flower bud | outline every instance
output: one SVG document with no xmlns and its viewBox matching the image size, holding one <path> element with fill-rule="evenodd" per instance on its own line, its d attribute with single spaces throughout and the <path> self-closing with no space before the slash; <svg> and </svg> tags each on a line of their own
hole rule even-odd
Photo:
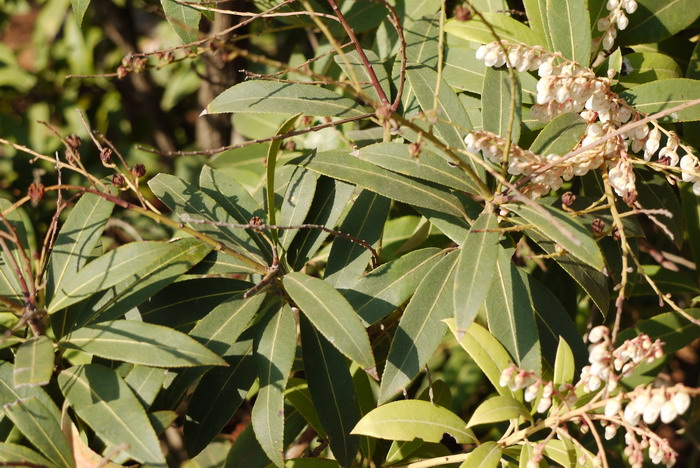
<svg viewBox="0 0 700 468">
<path fill-rule="evenodd" d="M 667 424 L 671 422 L 676 418 L 678 414 L 675 408 L 675 406 L 672 400 L 668 400 L 662 405 L 660 413 L 660 418 L 663 423 Z"/>
<path fill-rule="evenodd" d="M 688 394 L 684 391 L 680 391 L 673 395 L 672 400 L 675 408 L 678 415 L 685 413 L 688 408 L 690 404 L 690 398 Z"/>
<path fill-rule="evenodd" d="M 621 410 L 621 403 L 620 398 L 611 399 L 606 403 L 604 412 L 605 416 L 610 418 L 618 414 Z"/>
</svg>

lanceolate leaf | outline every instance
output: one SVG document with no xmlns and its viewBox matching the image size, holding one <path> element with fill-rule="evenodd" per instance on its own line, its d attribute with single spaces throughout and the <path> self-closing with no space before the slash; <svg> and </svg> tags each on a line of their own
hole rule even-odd
<svg viewBox="0 0 700 468">
<path fill-rule="evenodd" d="M 693 23 L 700 15 L 700 5 L 694 0 L 670 0 L 666 1 L 650 0 L 638 0 L 639 7 L 634 13 L 629 15 L 629 26 L 618 34 L 618 40 L 620 44 L 628 45 L 654 43 L 671 36 L 683 30 Z"/>
<path fill-rule="evenodd" d="M 546 237 L 558 243 L 574 256 L 596 269 L 602 270 L 604 266 L 603 257 L 596 242 L 584 227 L 570 216 L 554 208 L 544 205 L 540 205 L 547 213 L 547 217 L 540 211 L 528 206 L 510 204 L 506 207 L 519 215 L 528 223 L 532 224 Z M 513 221 L 518 222 L 517 218 Z"/>
<path fill-rule="evenodd" d="M 496 69 L 488 67 L 485 72 L 482 95 L 482 115 L 483 129 L 494 133 L 504 138 L 508 138 L 508 130 L 511 117 L 511 107 L 513 111 L 513 121 L 510 136 L 512 142 L 516 144 L 520 136 L 521 106 L 521 87 L 517 76 L 514 72 L 515 82 L 511 81 L 509 70 L 505 68 Z M 515 102 L 513 108 L 513 95 L 515 95 Z"/>
<path fill-rule="evenodd" d="M 4 409 L 6 416 L 11 420 L 23 435 L 49 459 L 61 467 L 71 468 L 75 466 L 68 441 L 62 432 L 59 420 L 55 419 L 55 414 L 34 396 L 5 405 Z"/>
<path fill-rule="evenodd" d="M 472 432 L 465 428 L 465 423 L 461 418 L 447 409 L 422 400 L 401 400 L 380 406 L 363 417 L 351 432 L 355 434 L 361 434 L 384 439 L 410 441 L 417 437 L 426 442 L 440 442 L 446 432 L 459 443 L 473 443 L 475 438 Z"/>
<path fill-rule="evenodd" d="M 535 153 L 545 156 L 552 154 L 563 156 L 576 146 L 584 134 L 587 127 L 585 120 L 575 113 L 566 113 L 557 117 L 547 124 L 530 146 L 530 150 Z"/>
<path fill-rule="evenodd" d="M 422 369 L 445 335 L 446 327 L 442 321 L 451 316 L 454 308 L 453 301 L 454 273 L 458 257 L 457 252 L 452 252 L 439 261 L 424 277 L 405 310 L 393 339 L 382 377 L 379 398 L 379 404 L 386 402 L 408 384 Z"/>
<path fill-rule="evenodd" d="M 553 50 L 547 16 L 547 0 L 524 0 L 523 2 L 527 16 L 529 25 L 532 30 L 541 37 L 546 38 L 547 44 L 541 44 L 547 46 L 547 50 Z"/>
<path fill-rule="evenodd" d="M 700 80 L 693 80 L 682 78 L 677 78 L 647 83 L 622 92 L 620 96 L 642 113 L 651 114 L 682 104 L 688 101 L 700 98 Z M 664 117 L 659 121 L 666 122 L 683 122 L 700 120 L 700 103 Z"/>
<path fill-rule="evenodd" d="M 414 251 L 381 266 L 361 278 L 350 288 L 341 291 L 356 311 L 365 324 L 370 325 L 375 323 L 391 313 L 408 300 L 414 292 L 427 271 L 433 267 L 443 255 L 441 249 L 427 248 Z"/>
<path fill-rule="evenodd" d="M 460 466 L 460 468 L 497 468 L 500 464 L 500 460 L 503 453 L 503 448 L 495 442 L 491 441 L 488 441 L 477 447 L 471 452 L 468 455 Z"/>
<path fill-rule="evenodd" d="M 565 58 L 586 66 L 589 62 L 591 53 L 591 40 L 589 16 L 585 0 L 547 0 L 546 7 L 549 30 L 554 51 L 561 52 Z"/>
<path fill-rule="evenodd" d="M 62 392 L 80 418 L 86 422 L 100 438 L 112 445 L 126 445 L 124 452 L 140 462 L 165 466 L 165 460 L 160 450 L 160 445 L 153 429 L 142 407 L 127 385 L 114 371 L 97 364 L 91 364 L 72 367 L 63 371 L 57 379 Z"/>
<path fill-rule="evenodd" d="M 47 308 L 47 312 L 51 314 L 83 300 L 98 292 L 119 284 L 123 282 L 137 283 L 161 268 L 165 268 L 164 259 L 171 261 L 171 254 L 185 251 L 192 247 L 202 245 L 200 241 L 190 238 L 170 243 L 160 242 L 135 242 L 118 247 L 88 264 L 66 282 L 57 293 Z M 207 247 L 207 251 L 212 248 Z"/>
<path fill-rule="evenodd" d="M 407 66 L 424 66 L 433 69 L 437 68 L 438 58 L 439 13 L 434 15 L 424 16 L 411 23 L 409 27 L 405 30 L 406 52 Z"/>
<path fill-rule="evenodd" d="M 350 430 L 360 419 L 361 414 L 359 405 L 345 357 L 336 350 L 304 316 L 300 317 L 301 325 L 302 348 L 304 363 L 304 368 L 307 378 L 311 395 L 314 405 L 318 410 L 318 417 L 328 437 L 331 449 L 336 459 L 344 466 L 350 466 L 355 458 L 359 445 L 359 437 L 350 434 Z"/>
<path fill-rule="evenodd" d="M 637 178 L 636 186 L 638 194 L 638 202 L 644 209 L 653 210 L 666 210 L 671 216 L 657 215 L 652 215 L 658 222 L 654 224 L 660 224 L 667 227 L 661 230 L 679 249 L 682 246 L 684 233 L 684 221 L 682 208 L 675 190 L 668 184 L 664 176 L 656 172 L 643 171 L 635 171 Z"/>
<path fill-rule="evenodd" d="M 530 414 L 526 407 L 520 402 L 509 396 L 500 395 L 491 398 L 482 403 L 474 412 L 466 427 L 472 427 L 477 425 L 486 424 L 520 418 L 530 419 Z"/>
<path fill-rule="evenodd" d="M 215 98 L 206 108 L 206 112 L 211 114 L 236 112 L 261 113 L 271 113 L 293 115 L 300 113 L 306 115 L 348 118 L 361 116 L 369 111 L 352 100 L 316 85 L 253 80 L 240 83 L 228 89 Z"/>
<path fill-rule="evenodd" d="M 389 198 L 409 204 L 432 209 L 457 216 L 463 216 L 463 208 L 459 202 L 453 195 L 426 185 L 419 182 L 389 171 L 350 155 L 345 151 L 328 151 L 292 160 L 291 163 L 305 167 L 319 173 L 351 183 Z"/>
<path fill-rule="evenodd" d="M 362 323 L 350 304 L 335 288 L 325 281 L 296 272 L 286 274 L 282 281 L 287 292 L 301 310 L 321 333 L 328 340 L 341 352 L 364 368 L 369 369 L 374 367 L 374 358 L 367 333 Z"/>
<path fill-rule="evenodd" d="M 512 355 L 517 365 L 525 369 L 539 373 L 541 368 L 541 353 L 535 318 L 526 286 L 517 269 L 511 262 L 509 252 L 501 248 L 496 269 L 496 275 L 487 296 L 485 304 L 490 331 Z"/>
<path fill-rule="evenodd" d="M 35 386 L 25 386 L 15 389 L 13 373 L 13 365 L 5 361 L 0 361 L 0 414 L 2 414 L 2 406 L 26 398 L 33 397 L 37 399 L 46 407 L 51 411 L 53 419 L 59 421 L 61 417 L 61 412 L 49 395 L 43 388 Z"/>
<path fill-rule="evenodd" d="M 379 103 L 380 99 L 372 83 L 366 68 L 357 51 L 354 51 L 344 54 L 344 58 L 337 55 L 333 57 L 335 61 L 350 79 L 357 78 L 361 84 L 361 88 L 374 103 Z M 364 50 L 365 55 L 372 66 L 378 81 L 388 99 L 391 97 L 390 90 L 389 79 L 383 64 L 372 50 Z"/>
<path fill-rule="evenodd" d="M 15 387 L 44 385 L 48 383 L 53 372 L 54 362 L 54 351 L 52 341 L 46 336 L 36 336 L 30 338 L 17 349 L 15 358 L 14 373 L 14 381 Z"/>
<path fill-rule="evenodd" d="M 197 40 L 201 13 L 196 9 L 176 0 L 161 0 L 161 4 L 166 17 L 171 26 L 186 45 Z"/>
<path fill-rule="evenodd" d="M 38 453 L 25 446 L 16 444 L 14 443 L 0 442 L 0 461 L 5 462 L 10 462 L 23 461 L 35 464 L 41 466 L 46 466 L 52 468 L 59 465 L 57 465 L 51 462 Z"/>
<path fill-rule="evenodd" d="M 258 441 L 270 460 L 277 466 L 283 466 L 284 406 L 284 391 L 294 359 L 297 339 L 296 330 L 296 325 L 291 308 L 285 304 L 279 311 L 270 316 L 260 329 L 260 334 L 256 341 L 255 353 L 260 381 L 260 389 L 251 416 L 253 428 Z"/>
<path fill-rule="evenodd" d="M 279 223 L 283 225 L 295 225 L 302 224 L 309 210 L 313 200 L 318 176 L 313 172 L 298 166 L 293 174 L 282 202 L 280 217 Z M 289 230 L 279 232 L 279 237 L 281 245 L 285 249 L 289 246 L 298 230 Z"/>
<path fill-rule="evenodd" d="M 160 367 L 184 367 L 206 365 L 225 365 L 224 361 L 205 347 L 186 335 L 169 328 L 144 322 L 128 320 L 117 320 L 109 322 L 103 322 L 77 330 L 68 335 L 58 344 L 62 347 L 79 350 L 83 352 L 115 360 Z"/>
<path fill-rule="evenodd" d="M 148 409 L 154 401 L 164 382 L 166 377 L 166 370 L 161 368 L 152 367 L 139 365 L 135 365 L 124 379 L 144 407 Z"/>
<path fill-rule="evenodd" d="M 70 213 L 57 236 L 50 256 L 46 274 L 46 300 L 50 300 L 61 286 L 81 269 L 87 262 L 104 229 L 113 209 L 114 204 L 97 195 L 90 193 L 85 193 L 80 199 Z"/>
<path fill-rule="evenodd" d="M 575 365 L 573 353 L 567 343 L 563 338 L 560 338 L 556 354 L 553 382 L 558 388 L 561 384 L 568 383 L 572 383 L 576 367 Z"/>
<path fill-rule="evenodd" d="M 486 21 L 492 26 L 498 37 L 495 38 L 490 28 L 485 24 L 481 18 L 475 17 L 468 21 L 459 21 L 455 19 L 449 20 L 445 27 L 445 31 L 458 37 L 466 40 L 481 43 L 489 43 L 499 39 L 511 42 L 533 46 L 540 45 L 545 46 L 545 40 L 532 30 L 522 23 L 511 17 L 501 13 L 493 13 L 487 12 L 482 14 Z"/>
<path fill-rule="evenodd" d="M 495 275 L 499 249 L 498 240 L 499 236 L 497 218 L 493 213 L 484 213 L 474 223 L 459 251 L 459 258 L 455 274 L 454 299 L 454 315 L 456 320 L 458 341 L 470 325 L 478 312 L 486 296 Z"/>
</svg>

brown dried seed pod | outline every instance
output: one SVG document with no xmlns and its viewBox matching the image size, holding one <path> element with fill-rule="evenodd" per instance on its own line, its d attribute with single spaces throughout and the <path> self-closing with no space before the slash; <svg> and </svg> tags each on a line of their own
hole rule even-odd
<svg viewBox="0 0 700 468">
<path fill-rule="evenodd" d="M 462 6 L 457 6 L 454 11 L 454 18 L 458 21 L 467 21 L 471 20 L 473 15 L 472 11 L 468 7 Z"/>
<path fill-rule="evenodd" d="M 146 167 L 142 164 L 136 164 L 132 169 L 132 171 L 135 177 L 139 178 L 144 176 L 146 172 Z"/>
<path fill-rule="evenodd" d="M 570 206 L 574 203 L 576 199 L 576 195 L 571 192 L 572 191 L 568 191 L 563 194 L 561 198 L 562 204 L 566 206 Z"/>
<path fill-rule="evenodd" d="M 596 218 L 591 224 L 593 231 L 597 233 L 601 233 L 605 228 L 605 223 L 602 219 L 598 218 Z"/>
<path fill-rule="evenodd" d="M 261 218 L 257 216 L 255 216 L 250 219 L 249 224 L 256 226 L 261 226 L 263 223 Z"/>
<path fill-rule="evenodd" d="M 66 143 L 68 147 L 75 151 L 81 144 L 81 138 L 74 134 L 72 134 L 65 138 Z"/>
<path fill-rule="evenodd" d="M 100 152 L 100 158 L 103 164 L 107 166 L 111 165 L 112 163 L 112 157 L 113 153 L 111 149 L 106 147 L 104 147 Z"/>
<path fill-rule="evenodd" d="M 29 186 L 28 191 L 28 195 L 33 203 L 40 201 L 43 197 L 45 192 L 43 184 L 39 182 L 34 182 Z"/>
<path fill-rule="evenodd" d="M 118 188 L 125 186 L 126 182 L 126 181 L 122 174 L 114 174 L 111 179 L 112 185 Z"/>
</svg>

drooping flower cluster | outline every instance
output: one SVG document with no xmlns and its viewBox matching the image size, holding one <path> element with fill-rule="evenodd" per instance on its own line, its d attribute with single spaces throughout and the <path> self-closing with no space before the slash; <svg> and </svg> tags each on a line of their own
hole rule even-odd
<svg viewBox="0 0 700 468">
<path fill-rule="evenodd" d="M 598 31 L 603 32 L 603 36 L 597 40 L 602 41 L 603 48 L 607 51 L 611 50 L 617 35 L 616 27 L 620 30 L 625 30 L 630 22 L 625 13 L 632 14 L 636 11 L 638 6 L 636 0 L 608 0 L 606 6 L 607 9 L 610 13 L 605 17 L 598 20 L 597 27 Z"/>
<path fill-rule="evenodd" d="M 604 429 L 605 440 L 613 439 L 621 427 L 625 430 L 625 453 L 632 467 L 637 468 L 642 466 L 644 459 L 644 451 L 648 449 L 648 457 L 655 464 L 663 463 L 668 467 L 675 465 L 677 455 L 667 441 L 652 431 L 648 426 L 658 421 L 668 424 L 686 412 L 690 404 L 689 390 L 682 385 L 655 388 L 651 385 L 626 392 L 618 386 L 619 379 L 629 375 L 636 366 L 645 362 L 649 363 L 664 356 L 660 340 L 652 341 L 648 335 L 642 334 L 632 339 L 626 340 L 617 348 L 613 347 L 609 329 L 603 325 L 592 329 L 589 334 L 589 365 L 584 367 L 576 384 L 565 383 L 557 386 L 540 378 L 535 374 L 512 365 L 503 370 L 499 384 L 514 391 L 524 389 L 524 401 L 536 403 L 537 413 L 547 413 L 552 407 L 552 423 L 560 425 L 568 421 L 578 423 L 583 433 L 592 429 L 586 421 L 597 421 Z M 580 418 L 576 389 L 580 389 L 585 393 L 596 393 L 594 400 L 586 399 L 590 408 L 587 418 Z M 553 398 L 557 398 L 562 404 L 553 406 Z M 566 417 L 570 409 L 572 417 Z"/>
<path fill-rule="evenodd" d="M 579 147 L 594 144 L 628 123 L 640 120 L 643 116 L 610 89 L 611 81 L 610 77 L 597 77 L 591 69 L 563 59 L 560 54 L 547 52 L 541 47 L 532 47 L 500 41 L 482 45 L 475 54 L 489 66 L 508 65 L 522 71 L 537 71 L 540 78 L 537 84 L 537 103 L 531 107 L 531 115 L 545 123 L 564 113 L 579 113 L 588 125 Z M 524 190 L 533 199 L 560 187 L 562 180 L 568 180 L 574 175 L 581 175 L 605 165 L 610 171 L 610 181 L 617 194 L 631 205 L 637 198 L 634 176 L 628 152 L 643 152 L 644 161 L 649 161 L 658 154 L 657 164 L 664 166 L 676 166 L 680 161 L 683 180 L 694 184 L 693 191 L 700 196 L 700 165 L 689 147 L 681 144 L 675 133 L 664 129 L 653 120 L 651 123 L 638 125 L 554 166 L 545 173 L 539 173 L 545 159 L 549 162 L 561 159 L 560 155 L 535 156 L 526 150 L 513 148 L 509 157 L 508 172 L 512 175 L 534 176 L 532 186 Z M 497 147 L 503 147 L 504 139 L 487 141 L 485 132 L 473 132 L 464 139 L 471 151 L 480 151 L 495 164 L 503 160 Z M 637 6 L 625 1 L 608 3 L 615 18 L 622 17 L 624 8 L 628 13 Z M 687 153 L 681 158 L 680 149 Z M 666 142 L 662 148 L 662 137 Z"/>
</svg>

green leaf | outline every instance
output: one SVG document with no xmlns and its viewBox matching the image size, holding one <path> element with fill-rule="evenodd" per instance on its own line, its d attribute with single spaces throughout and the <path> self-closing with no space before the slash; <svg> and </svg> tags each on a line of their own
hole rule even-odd
<svg viewBox="0 0 700 468">
<path fill-rule="evenodd" d="M 454 310 L 453 299 L 454 275 L 458 258 L 457 252 L 452 252 L 443 258 L 424 276 L 402 316 L 392 342 L 382 377 L 379 395 L 379 403 L 384 403 L 408 385 L 413 378 L 421 371 L 444 337 L 447 328 L 442 321 L 451 316 Z"/>
<path fill-rule="evenodd" d="M 277 466 L 283 466 L 284 406 L 284 392 L 294 359 L 297 340 L 296 325 L 292 311 L 288 305 L 284 305 L 278 312 L 268 316 L 266 322 L 259 327 L 259 334 L 256 340 L 255 349 L 255 357 L 260 378 L 260 389 L 252 411 L 251 420 L 256 437 L 269 459 Z"/>
<path fill-rule="evenodd" d="M 575 367 L 574 357 L 570 347 L 564 339 L 560 338 L 557 351 L 554 369 L 554 374 L 553 381 L 557 388 L 562 384 L 567 383 L 572 383 L 574 376 L 576 365 Z"/>
<path fill-rule="evenodd" d="M 82 25 L 83 18 L 86 11 L 90 4 L 90 0 L 71 0 L 72 8 L 79 26 Z"/>
<path fill-rule="evenodd" d="M 560 465 L 567 467 L 575 466 L 585 468 L 592 468 L 596 466 L 596 456 L 584 448 L 579 444 L 575 444 L 564 437 L 562 440 L 552 439 L 547 442 L 544 448 L 544 455 Z M 582 465 L 578 461 L 582 459 L 586 461 Z"/>
<path fill-rule="evenodd" d="M 499 235 L 497 231 L 498 223 L 497 217 L 492 213 L 484 213 L 475 221 L 459 251 L 459 258 L 455 274 L 454 301 L 454 314 L 456 321 L 458 341 L 471 324 L 485 299 L 495 276 L 499 249 L 498 241 Z"/>
<path fill-rule="evenodd" d="M 546 125 L 538 135 L 529 148 L 533 152 L 545 156 L 552 154 L 556 154 L 562 156 L 566 154 L 578 144 L 585 132 L 587 127 L 587 122 L 577 114 L 573 113 L 568 113 L 558 116 Z"/>
<path fill-rule="evenodd" d="M 97 292 L 104 290 L 124 282 L 132 284 L 140 282 L 157 271 L 166 267 L 173 254 L 180 254 L 202 245 L 200 241 L 190 238 L 170 243 L 160 242 L 134 242 L 121 246 L 94 260 L 81 269 L 77 274 L 73 275 L 57 293 L 47 308 L 47 312 L 50 314 L 86 299 Z M 207 252 L 212 248 L 206 247 Z"/>
<path fill-rule="evenodd" d="M 201 14 L 198 10 L 187 5 L 177 0 L 161 0 L 161 4 L 165 15 L 168 22 L 181 39 L 186 44 L 196 41 L 198 38 L 199 25 Z"/>
<path fill-rule="evenodd" d="M 662 215 L 652 215 L 657 222 L 655 224 L 667 227 L 660 230 L 679 248 L 682 246 L 685 229 L 682 208 L 675 190 L 668 184 L 664 176 L 657 172 L 653 171 L 648 171 L 640 170 L 635 172 L 638 177 L 636 185 L 638 196 L 638 202 L 644 209 L 653 210 L 665 210 L 669 212 L 671 216 L 669 217 Z"/>
<path fill-rule="evenodd" d="M 307 115 L 348 118 L 361 116 L 369 111 L 352 100 L 327 89 L 315 85 L 294 83 L 287 83 L 268 81 L 252 80 L 240 83 L 228 89 L 215 98 L 207 107 L 205 112 L 210 114 L 243 112 L 248 113 L 269 113 L 293 115 L 300 113 Z"/>
<path fill-rule="evenodd" d="M 172 425 L 179 416 L 176 411 L 166 410 L 162 410 L 160 411 L 156 411 L 148 414 L 149 420 L 157 436 L 159 436 L 164 433 L 166 429 Z"/>
<path fill-rule="evenodd" d="M 462 338 L 459 342 L 478 366 L 500 395 L 511 396 L 520 400 L 522 399 L 522 391 L 512 391 L 508 386 L 504 387 L 500 386 L 499 381 L 503 370 L 512 365 L 512 360 L 505 348 L 487 329 L 476 323 L 472 323 Z M 456 325 L 454 319 L 449 319 L 445 321 L 454 335 L 457 336 L 456 331 Z"/>
<path fill-rule="evenodd" d="M 334 56 L 334 60 L 343 70 L 348 77 L 352 80 L 354 74 L 361 84 L 362 91 L 375 103 L 379 103 L 380 99 L 378 94 L 371 82 L 371 79 L 358 52 L 354 50 L 344 54 L 344 58 L 337 55 Z M 387 98 L 391 98 L 389 79 L 382 61 L 370 50 L 363 50 L 366 56 L 375 73 L 378 81 Z M 346 59 L 349 64 L 349 68 L 346 63 Z"/>
<path fill-rule="evenodd" d="M 508 125 L 510 121 L 510 111 L 512 104 L 513 94 L 515 94 L 515 104 L 512 130 L 510 137 L 513 144 L 518 141 L 521 129 L 521 89 L 517 75 L 514 74 L 515 86 L 511 81 L 508 69 L 504 68 L 498 69 L 488 67 L 485 72 L 482 95 L 482 115 L 483 129 L 505 138 L 508 138 Z"/>
<path fill-rule="evenodd" d="M 475 17 L 468 21 L 459 21 L 455 19 L 448 20 L 445 27 L 446 32 L 462 39 L 479 43 L 490 43 L 499 39 L 508 41 L 514 43 L 535 46 L 539 45 L 544 46 L 546 45 L 544 38 L 522 23 L 502 13 L 495 13 L 487 12 L 483 14 L 484 18 L 493 28 L 498 37 L 494 37 L 490 29 L 481 18 Z"/>
<path fill-rule="evenodd" d="M 315 407 L 306 381 L 298 378 L 290 377 L 285 392 L 285 399 L 298 411 L 321 438 L 326 438 L 327 436 L 321 423 L 319 415 Z M 302 343 L 312 347 L 312 341 L 317 338 L 303 339 L 304 332 L 302 329 Z M 333 352 L 338 353 L 329 343 L 329 349 L 333 349 Z M 345 359 L 341 354 L 340 356 L 343 361 L 343 365 L 345 365 Z M 314 334 L 318 333 L 314 329 Z M 326 369 L 330 371 L 331 367 Z M 334 382 L 331 378 L 330 382 Z"/>
<path fill-rule="evenodd" d="M 432 248 L 427 248 L 411 252 L 395 260 L 389 262 L 372 271 L 360 279 L 350 288 L 341 291 L 346 298 L 366 325 L 372 325 L 394 311 L 410 298 L 425 275 L 444 254 L 440 249 Z"/>
<path fill-rule="evenodd" d="M 362 240 L 368 244 L 376 247 L 381 238 L 385 222 L 389 212 L 390 200 L 372 192 L 363 190 L 357 197 L 339 229 L 340 232 L 351 235 Z M 338 289 L 352 286 L 365 271 L 372 255 L 368 249 L 357 243 L 341 237 L 336 237 L 333 242 L 324 274 L 324 279 Z"/>
<path fill-rule="evenodd" d="M 46 299 L 49 303 L 59 288 L 86 264 L 99 240 L 113 209 L 114 204 L 97 195 L 90 193 L 86 193 L 80 199 L 70 213 L 57 236 L 49 260 L 46 273 Z"/>
<path fill-rule="evenodd" d="M 691 25 L 700 15 L 700 4 L 694 0 L 670 0 L 666 1 L 650 0 L 637 0 L 639 6 L 634 14 L 629 15 L 629 25 L 625 30 L 618 33 L 618 42 L 622 45 L 630 45 L 644 43 L 653 43 L 674 35 Z"/>
<path fill-rule="evenodd" d="M 318 176 L 312 171 L 299 167 L 297 167 L 292 175 L 282 203 L 279 223 L 283 225 L 295 225 L 302 224 L 311 206 L 315 193 Z M 298 230 L 285 230 L 280 233 L 280 243 L 285 250 L 291 243 Z"/>
<path fill-rule="evenodd" d="M 11 260 L 22 269 L 22 276 L 27 283 L 32 281 L 22 267 L 25 263 L 24 254 L 31 259 L 34 243 L 33 233 L 30 219 L 22 209 L 12 209 L 13 203 L 0 197 L 0 210 L 7 213 L 5 218 L 16 232 L 22 247 L 13 242 L 7 242 L 9 249 L 0 251 L 0 294 L 16 303 L 20 309 L 24 301 L 22 289 L 18 280 L 18 274 L 12 265 Z M 8 229 L 4 223 L 0 223 L 0 231 L 14 237 L 14 233 L 8 232 Z"/>
<path fill-rule="evenodd" d="M 13 374 L 15 387 L 28 386 L 39 386 L 47 384 L 51 378 L 53 372 L 54 362 L 54 351 L 52 341 L 46 336 L 36 336 L 28 339 L 17 349 L 16 354 Z"/>
<path fill-rule="evenodd" d="M 468 428 L 478 425 L 487 424 L 521 418 L 529 420 L 531 419 L 528 409 L 520 402 L 510 396 L 500 395 L 488 399 L 477 407 L 467 424 Z"/>
<path fill-rule="evenodd" d="M 364 368 L 369 369 L 375 366 L 374 359 L 368 336 L 362 323 L 350 304 L 333 286 L 322 280 L 297 272 L 293 272 L 284 276 L 283 281 L 284 288 L 295 303 L 321 333 L 327 339 L 341 352 Z"/>
<path fill-rule="evenodd" d="M 537 331 L 536 321 L 526 286 L 517 269 L 510 260 L 511 252 L 500 248 L 498 261 L 496 267 L 496 274 L 486 298 L 485 305 L 490 331 L 503 345 L 510 353 L 519 367 L 532 371 L 539 374 L 541 369 L 541 348 Z"/>
<path fill-rule="evenodd" d="M 546 6 L 547 18 L 553 49 L 552 51 L 561 52 L 566 59 L 572 60 L 584 66 L 588 66 L 591 54 L 591 29 L 586 0 L 547 0 Z"/>
<path fill-rule="evenodd" d="M 440 442 L 446 432 L 459 443 L 472 443 L 476 440 L 473 434 L 469 429 L 465 429 L 465 423 L 461 418 L 447 409 L 421 400 L 402 400 L 385 404 L 370 412 L 362 418 L 352 431 L 352 434 L 361 434 L 383 439 L 411 441 L 415 438 L 419 438 L 426 442 Z"/>
<path fill-rule="evenodd" d="M 483 88 L 486 67 L 482 61 L 477 59 L 475 55 L 476 51 L 472 49 L 468 49 L 460 47 L 448 47 L 446 51 L 443 75 L 446 82 L 451 86 L 459 90 L 480 94 Z"/>
<path fill-rule="evenodd" d="M 663 349 L 666 354 L 671 354 L 684 347 L 697 338 L 697 326 L 693 324 L 677 312 L 667 312 L 645 320 L 641 321 L 634 327 L 623 330 L 619 335 L 616 343 L 620 345 L 624 340 L 631 339 L 642 333 L 648 334 L 653 341 L 658 339 L 665 343 Z M 696 320 L 700 319 L 700 308 L 685 309 L 685 312 Z"/>
<path fill-rule="evenodd" d="M 235 414 L 257 377 L 257 369 L 253 358 L 250 354 L 252 347 L 247 342 L 242 348 L 248 348 L 240 354 L 226 357 L 228 367 L 216 368 L 209 371 L 204 375 L 189 400 L 184 426 L 184 440 L 187 453 L 192 457 L 204 450 L 209 444 L 222 430 Z"/>
<path fill-rule="evenodd" d="M 432 209 L 457 216 L 463 216 L 463 207 L 453 195 L 381 168 L 351 155 L 344 151 L 327 151 L 292 160 L 291 164 L 299 165 L 319 173 L 351 183 L 389 198 L 409 204 Z"/>
<path fill-rule="evenodd" d="M 4 405 L 5 414 L 15 425 L 23 435 L 49 459 L 59 466 L 71 468 L 75 466 L 71 451 L 70 444 L 62 432 L 59 420 L 55 419 L 55 414 L 34 396 Z"/>
<path fill-rule="evenodd" d="M 477 189 L 474 183 L 466 177 L 460 169 L 449 165 L 445 159 L 433 153 L 423 150 L 418 157 L 413 157 L 410 152 L 408 144 L 389 142 L 367 146 L 360 149 L 360 158 L 378 166 L 403 175 L 433 182 L 451 188 L 470 193 L 474 193 Z"/>
<path fill-rule="evenodd" d="M 681 185 L 680 191 L 682 206 L 688 232 L 688 239 L 700 239 L 700 197 L 697 197 L 693 191 L 693 185 L 689 183 Z M 696 242 L 689 242 L 689 247 L 696 264 L 700 264 L 700 244 Z"/>
<path fill-rule="evenodd" d="M 32 397 L 38 399 L 43 405 L 51 410 L 52 414 L 52 418 L 58 421 L 61 419 L 61 412 L 49 395 L 43 388 L 35 386 L 26 386 L 15 389 L 13 371 L 13 365 L 5 361 L 0 361 L 0 414 L 2 414 L 2 406 L 23 399 Z"/>
<path fill-rule="evenodd" d="M 7 466 L 11 466 L 11 462 L 16 462 L 18 461 L 31 463 L 36 465 L 50 467 L 60 466 L 51 462 L 38 453 L 25 446 L 6 442 L 0 442 L 0 461 L 7 463 Z"/>
<path fill-rule="evenodd" d="M 489 441 L 480 445 L 470 452 L 460 466 L 460 468 L 498 468 L 500 465 L 500 460 L 503 453 L 503 448 L 495 442 Z"/>
<path fill-rule="evenodd" d="M 164 369 L 139 365 L 135 365 L 124 379 L 141 403 L 146 409 L 150 407 L 162 387 L 166 377 L 166 372 Z"/>
<path fill-rule="evenodd" d="M 404 31 L 406 46 L 406 54 L 407 66 L 424 66 L 432 69 L 436 69 L 438 64 L 439 30 L 439 13 L 424 16 L 409 24 Z"/>
<path fill-rule="evenodd" d="M 604 266 L 603 257 L 596 242 L 588 231 L 577 221 L 562 211 L 546 205 L 540 205 L 541 209 L 535 209 L 529 206 L 509 204 L 505 206 L 531 224 L 546 237 L 558 243 L 574 256 L 596 269 L 602 270 Z M 514 222 L 519 222 L 515 217 Z"/>
<path fill-rule="evenodd" d="M 350 430 L 360 419 L 361 414 L 359 405 L 345 357 L 315 328 L 307 318 L 301 316 L 300 321 L 304 367 L 312 400 L 318 411 L 318 416 L 329 441 L 331 449 L 336 459 L 344 466 L 350 466 L 354 460 L 359 447 L 359 438 L 350 434 Z"/>
<path fill-rule="evenodd" d="M 626 87 L 630 88 L 644 83 L 682 77 L 683 75 L 680 67 L 672 58 L 664 54 L 649 52 L 643 53 L 632 53 L 624 56 L 624 60 L 627 68 L 630 72 L 624 76 L 620 76 L 620 82 Z"/>
<path fill-rule="evenodd" d="M 334 460 L 321 458 L 297 458 L 289 460 L 285 463 L 285 468 L 337 468 L 340 466 L 338 462 Z"/>
<path fill-rule="evenodd" d="M 700 98 L 700 80 L 692 80 L 684 78 L 675 78 L 643 84 L 623 92 L 619 95 L 640 112 L 647 114 L 653 114 L 660 111 L 677 106 L 688 101 Z M 662 122 L 683 122 L 700 120 L 700 103 L 658 119 Z"/>
<path fill-rule="evenodd" d="M 101 439 L 112 445 L 125 445 L 124 452 L 138 461 L 155 465 L 165 466 L 165 460 L 160 448 L 160 444 L 144 410 L 128 386 L 114 371 L 97 364 L 90 364 L 72 367 L 63 371 L 58 377 L 58 383 L 64 395 L 77 415 L 89 425 Z"/>
<path fill-rule="evenodd" d="M 547 16 L 547 0 L 524 0 L 523 2 L 527 16 L 529 25 L 532 30 L 541 37 L 546 39 L 546 43 L 541 45 L 545 45 L 547 50 L 553 50 L 550 30 Z"/>
<path fill-rule="evenodd" d="M 226 365 L 223 360 L 193 339 L 184 334 L 170 328 L 143 322 L 128 320 L 115 320 L 81 328 L 63 338 L 59 345 L 64 348 L 77 350 L 109 359 L 159 367 L 184 367 L 206 365 Z"/>
</svg>

